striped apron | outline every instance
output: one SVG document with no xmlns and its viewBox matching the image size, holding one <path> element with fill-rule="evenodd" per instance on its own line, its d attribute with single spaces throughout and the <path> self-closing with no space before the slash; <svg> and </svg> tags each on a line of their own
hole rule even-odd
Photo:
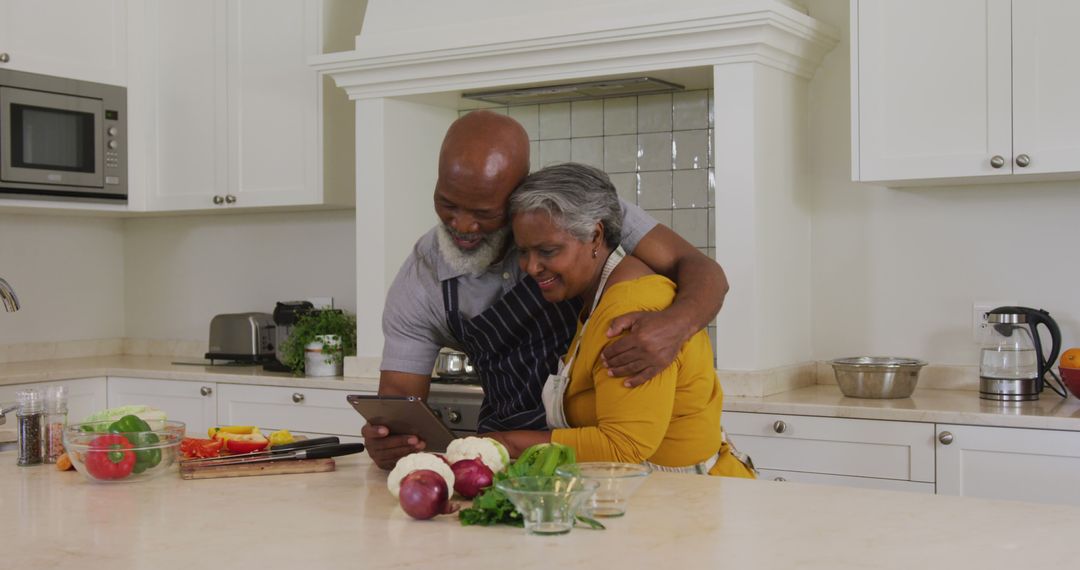
<svg viewBox="0 0 1080 570">
<path fill-rule="evenodd" d="M 575 332 L 581 302 L 577 300 L 551 303 L 544 299 L 535 280 L 526 277 L 489 308 L 471 319 L 464 319 L 459 312 L 457 278 L 443 281 L 442 286 L 444 305 L 450 330 L 462 346 L 479 375 L 485 393 L 477 424 L 479 432 L 546 429 L 545 412 L 541 396 L 544 381 L 557 366 Z"/>
</svg>

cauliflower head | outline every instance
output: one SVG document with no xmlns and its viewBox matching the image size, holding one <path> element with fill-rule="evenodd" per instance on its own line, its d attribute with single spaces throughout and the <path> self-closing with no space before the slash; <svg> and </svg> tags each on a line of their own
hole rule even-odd
<svg viewBox="0 0 1080 570">
<path fill-rule="evenodd" d="M 488 467 L 494 474 L 504 471 L 510 462 L 508 451 L 500 442 L 491 438 L 469 436 L 453 440 L 449 445 L 446 452 L 446 457 L 451 465 L 463 459 L 478 459 Z"/>
<path fill-rule="evenodd" d="M 393 497 L 398 498 L 402 479 L 412 472 L 420 470 L 431 470 L 442 476 L 446 483 L 448 489 L 452 494 L 454 487 L 455 479 L 452 469 L 440 456 L 430 453 L 414 453 L 401 458 L 388 476 L 387 481 L 388 488 Z"/>
</svg>

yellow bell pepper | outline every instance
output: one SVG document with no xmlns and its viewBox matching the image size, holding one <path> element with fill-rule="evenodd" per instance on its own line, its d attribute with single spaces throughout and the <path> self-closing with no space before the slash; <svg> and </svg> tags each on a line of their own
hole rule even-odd
<svg viewBox="0 0 1080 570">
<path fill-rule="evenodd" d="M 208 433 L 210 439 L 227 439 L 232 435 L 247 435 L 260 432 L 256 426 L 246 426 L 234 425 L 232 426 L 219 426 L 209 428 Z"/>
<path fill-rule="evenodd" d="M 271 447 L 291 443 L 295 441 L 295 439 L 291 433 L 287 429 L 283 429 L 271 433 L 269 437 L 270 445 Z"/>
</svg>

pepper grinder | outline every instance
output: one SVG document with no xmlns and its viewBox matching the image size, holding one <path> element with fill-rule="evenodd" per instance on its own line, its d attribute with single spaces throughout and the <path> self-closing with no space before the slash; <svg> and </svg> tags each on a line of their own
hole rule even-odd
<svg viewBox="0 0 1080 570">
<path fill-rule="evenodd" d="M 54 386 L 47 388 L 45 395 L 45 416 L 44 420 L 45 438 L 44 463 L 55 463 L 64 452 L 63 439 L 63 433 L 67 425 L 67 390 L 65 386 Z"/>
<path fill-rule="evenodd" d="M 41 464 L 43 460 L 44 446 L 43 433 L 43 404 L 41 392 L 35 388 L 17 391 L 16 398 L 19 407 L 16 413 L 19 439 L 17 464 L 21 466 Z"/>
</svg>

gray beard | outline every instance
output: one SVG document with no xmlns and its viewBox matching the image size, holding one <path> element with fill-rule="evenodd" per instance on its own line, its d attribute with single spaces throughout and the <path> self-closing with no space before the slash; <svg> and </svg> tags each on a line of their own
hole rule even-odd
<svg viewBox="0 0 1080 570">
<path fill-rule="evenodd" d="M 483 273 L 490 265 L 498 260 L 510 235 L 510 229 L 508 225 L 486 236 L 477 248 L 466 251 L 458 247 L 454 241 L 448 229 L 444 224 L 440 224 L 437 229 L 437 240 L 440 252 L 443 258 L 455 272 L 476 275 Z"/>
</svg>

